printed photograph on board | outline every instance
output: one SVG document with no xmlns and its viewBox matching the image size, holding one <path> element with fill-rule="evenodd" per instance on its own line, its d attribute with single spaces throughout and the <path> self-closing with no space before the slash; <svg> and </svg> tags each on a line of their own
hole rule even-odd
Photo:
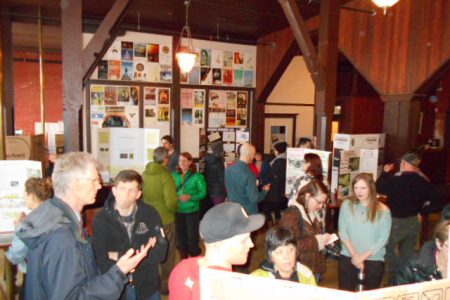
<svg viewBox="0 0 450 300">
<path fill-rule="evenodd" d="M 212 75 L 212 84 L 217 85 L 221 85 L 222 83 L 222 69 L 218 68 L 213 68 Z"/>
<path fill-rule="evenodd" d="M 134 43 L 134 57 L 137 58 L 146 58 L 146 44 L 144 43 Z"/>
<path fill-rule="evenodd" d="M 115 86 L 105 86 L 104 105 L 116 105 L 117 103 L 117 87 Z"/>
<path fill-rule="evenodd" d="M 103 105 L 104 103 L 104 86 L 98 85 L 92 85 L 90 89 L 91 106 L 92 105 Z"/>
<path fill-rule="evenodd" d="M 159 89 L 158 94 L 158 104 L 170 104 L 170 97 L 169 90 L 167 89 Z"/>
<path fill-rule="evenodd" d="M 130 101 L 130 88 L 128 87 L 118 87 L 118 104 L 120 105 L 128 104 Z"/>
<path fill-rule="evenodd" d="M 129 61 L 133 61 L 133 42 L 126 41 L 122 41 L 121 44 L 121 59 L 124 60 Z"/>
<path fill-rule="evenodd" d="M 121 80 L 129 80 L 129 81 L 133 80 L 133 62 L 122 61 L 121 66 Z"/>
<path fill-rule="evenodd" d="M 247 100 L 248 96 L 247 92 L 237 92 L 237 108 L 247 108 Z"/>
<path fill-rule="evenodd" d="M 200 73 L 201 71 L 201 77 L 200 84 L 204 85 L 208 85 L 211 84 L 212 80 L 211 68 L 202 67 Z"/>
<path fill-rule="evenodd" d="M 159 107 L 158 110 L 158 121 L 169 121 L 169 107 Z"/>
<path fill-rule="evenodd" d="M 147 44 L 147 58 L 148 62 L 160 63 L 159 62 L 159 44 Z"/>
<path fill-rule="evenodd" d="M 130 87 L 130 104 L 133 105 L 138 105 L 139 101 L 139 88 L 134 86 L 132 87 Z"/>
<path fill-rule="evenodd" d="M 156 105 L 156 88 L 150 87 L 144 87 L 144 105 Z"/>
<path fill-rule="evenodd" d="M 147 63 L 143 61 L 135 61 L 134 63 L 133 61 L 134 68 L 134 72 L 133 76 L 135 81 L 147 81 L 147 69 L 146 67 Z"/>
<path fill-rule="evenodd" d="M 119 60 L 109 60 L 108 63 L 108 79 L 111 80 L 119 80 L 121 75 L 121 61 Z"/>
<path fill-rule="evenodd" d="M 98 66 L 97 71 L 97 78 L 100 79 L 108 79 L 108 61 L 106 60 L 101 60 Z"/>
<path fill-rule="evenodd" d="M 201 49 L 200 52 L 200 65 L 203 67 L 210 67 L 211 65 L 211 49 Z"/>
</svg>

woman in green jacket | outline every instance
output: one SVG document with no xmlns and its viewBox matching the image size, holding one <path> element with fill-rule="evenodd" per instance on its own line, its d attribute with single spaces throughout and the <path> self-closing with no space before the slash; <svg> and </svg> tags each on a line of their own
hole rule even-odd
<svg viewBox="0 0 450 300">
<path fill-rule="evenodd" d="M 179 157 L 179 163 L 176 171 L 172 173 L 176 185 L 178 202 L 178 208 L 176 214 L 176 230 L 177 246 L 179 250 L 181 259 L 188 257 L 193 257 L 201 254 L 201 250 L 199 246 L 199 217 L 200 201 L 206 197 L 207 190 L 205 180 L 203 175 L 197 172 L 196 166 L 191 154 L 187 152 L 182 152 Z"/>
</svg>

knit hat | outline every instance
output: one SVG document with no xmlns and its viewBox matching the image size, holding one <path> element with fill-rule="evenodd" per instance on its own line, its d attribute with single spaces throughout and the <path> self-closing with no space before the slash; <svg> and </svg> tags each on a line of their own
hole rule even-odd
<svg viewBox="0 0 450 300">
<path fill-rule="evenodd" d="M 213 243 L 227 239 L 242 234 L 251 232 L 256 230 L 263 226 L 265 219 L 263 215 L 259 214 L 248 216 L 243 207 L 239 204 L 235 202 L 226 202 L 215 206 L 208 211 L 206 213 L 200 223 L 200 235 L 205 243 Z"/>
</svg>

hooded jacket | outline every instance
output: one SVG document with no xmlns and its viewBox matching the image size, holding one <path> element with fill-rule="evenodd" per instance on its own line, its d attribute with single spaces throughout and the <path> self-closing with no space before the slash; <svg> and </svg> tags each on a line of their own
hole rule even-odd
<svg viewBox="0 0 450 300">
<path fill-rule="evenodd" d="M 297 261 L 295 269 L 296 273 L 295 280 L 299 283 L 315 286 L 317 286 L 314 275 L 310 269 Z M 275 269 L 273 264 L 266 260 L 261 263 L 260 268 L 252 272 L 251 275 L 268 278 L 279 279 L 279 275 Z M 290 278 L 293 279 L 295 278 Z M 294 280 L 289 280 L 292 281 Z"/>
<path fill-rule="evenodd" d="M 142 261 L 136 269 L 133 275 L 134 284 L 136 288 L 137 299 L 146 299 L 159 290 L 159 281 L 158 264 L 165 259 L 167 248 L 167 242 L 161 232 L 162 228 L 161 219 L 156 209 L 146 204 L 139 200 L 137 203 L 134 223 L 131 235 L 131 241 L 125 227 L 120 220 L 120 216 L 115 209 L 115 199 L 112 195 L 105 203 L 104 207 L 95 217 L 93 223 L 93 234 L 92 243 L 98 265 L 102 273 L 107 272 L 116 262 L 110 259 L 108 253 L 117 253 L 117 257 L 121 257 L 129 248 L 140 249 L 141 245 L 145 245 L 152 236 L 157 238 L 155 246 L 149 250 L 148 255 Z"/>
<path fill-rule="evenodd" d="M 25 243 L 29 250 L 27 255 L 28 263 L 28 270 L 25 291 L 25 299 L 53 299 L 57 300 L 64 299 L 118 299 L 126 281 L 126 277 L 115 264 L 105 274 L 100 275 L 96 264 L 94 254 L 90 242 L 83 237 L 77 217 L 71 208 L 64 202 L 55 196 L 41 205 L 30 213 L 21 224 L 15 234 Z"/>
<path fill-rule="evenodd" d="M 208 190 L 208 194 L 211 196 L 226 196 L 224 180 L 224 174 L 225 170 L 223 156 L 219 153 L 214 153 L 207 153 L 205 157 L 205 170 L 204 174 L 206 179 Z"/>
<path fill-rule="evenodd" d="M 144 181 L 143 188 L 143 202 L 152 206 L 157 210 L 162 220 L 163 225 L 167 225 L 175 222 L 175 213 L 177 209 L 177 198 L 175 184 L 171 174 L 165 167 L 158 163 L 154 162 L 151 162 L 147 164 L 142 176 Z"/>
</svg>

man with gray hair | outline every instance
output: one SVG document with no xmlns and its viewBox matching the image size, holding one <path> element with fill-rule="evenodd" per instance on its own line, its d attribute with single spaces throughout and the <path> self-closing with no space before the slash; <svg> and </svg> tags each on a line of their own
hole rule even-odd
<svg viewBox="0 0 450 300">
<path fill-rule="evenodd" d="M 155 242 L 154 238 L 137 250 L 130 249 L 104 274 L 100 276 L 89 239 L 86 239 L 82 225 L 80 213 L 85 205 L 93 204 L 98 190 L 101 186 L 97 168 L 97 162 L 90 154 L 81 152 L 73 152 L 64 155 L 56 162 L 52 176 L 55 196 L 30 213 L 21 224 L 17 231 L 17 236 L 28 246 L 28 272 L 25 289 L 25 299 L 118 299 L 127 281 L 127 274 L 133 271 Z"/>
<path fill-rule="evenodd" d="M 175 236 L 175 214 L 178 204 L 176 188 L 173 178 L 170 172 L 164 167 L 167 163 L 169 157 L 167 148 L 162 147 L 158 147 L 154 150 L 153 157 L 153 161 L 148 163 L 143 174 L 143 201 L 152 206 L 157 210 L 161 217 L 163 227 L 168 243 L 168 250 L 165 262 L 161 264 L 161 294 L 168 294 L 168 279 L 175 264 L 176 243 Z"/>
</svg>

